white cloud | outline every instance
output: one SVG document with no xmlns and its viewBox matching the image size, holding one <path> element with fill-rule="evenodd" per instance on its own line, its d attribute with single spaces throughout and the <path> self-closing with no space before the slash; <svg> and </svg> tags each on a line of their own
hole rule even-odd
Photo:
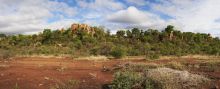
<svg viewBox="0 0 220 89">
<path fill-rule="evenodd" d="M 220 1 L 218 0 L 161 0 L 160 3 L 161 4 L 152 4 L 153 9 L 168 15 L 169 16 L 173 17 L 172 22 L 178 25 L 183 31 L 202 32 L 206 32 L 214 34 L 212 35 L 216 34 L 216 32 L 220 33 L 220 23 L 216 21 L 216 20 L 220 18 L 220 14 L 219 10 L 220 6 Z"/>
<path fill-rule="evenodd" d="M 90 24 L 88 25 L 95 26 L 104 26 L 109 29 L 111 29 L 111 31 L 117 29 L 115 28 L 120 26 L 111 25 L 113 24 L 111 23 L 110 23 L 104 18 L 108 15 L 114 13 L 119 10 L 121 10 L 125 8 L 126 8 L 126 7 L 125 3 L 123 3 L 118 0 L 81 0 L 77 1 L 77 2 L 80 7 L 81 14 L 83 14 L 80 22 L 83 23 Z"/>
<path fill-rule="evenodd" d="M 130 4 L 131 4 L 139 6 L 143 6 L 148 4 L 149 2 L 145 0 L 124 0 L 126 1 Z"/>
<path fill-rule="evenodd" d="M 47 24 L 43 27 L 48 28 L 54 30 L 60 29 L 64 28 L 65 29 L 71 26 L 71 24 L 76 23 L 78 23 L 78 21 L 76 21 L 73 19 L 64 19 L 59 21 L 58 21 L 48 24 Z"/>
<path fill-rule="evenodd" d="M 141 11 L 139 10 L 135 7 L 132 6 L 126 9 L 127 10 L 122 10 L 115 13 L 111 15 L 109 15 L 107 16 L 107 20 L 115 23 L 120 23 L 126 25 L 134 25 L 142 27 L 148 27 L 164 23 L 164 20 L 163 20 L 158 16 L 149 12 L 145 11 Z"/>
<path fill-rule="evenodd" d="M 57 13 L 62 12 L 64 16 L 65 15 L 71 17 L 69 16 L 74 16 L 76 13 L 76 9 L 72 7 L 70 7 L 66 4 L 65 3 L 47 0 L 18 0 L 1 0 L 0 3 L 0 32 L 12 34 L 10 33 L 28 33 L 40 31 L 42 30 L 50 24 L 46 21 L 50 18 L 51 18 L 55 17 L 54 13 Z"/>
<path fill-rule="evenodd" d="M 124 8 L 125 7 L 124 4 L 121 3 L 114 0 L 94 0 L 94 2 L 87 2 L 87 0 L 79 0 L 78 3 L 80 7 L 91 9 L 98 11 L 113 10 L 119 10 Z"/>
<path fill-rule="evenodd" d="M 105 26 L 114 30 L 131 26 L 140 27 L 145 27 L 159 28 L 159 29 L 163 28 L 167 25 L 170 24 L 174 25 L 178 28 L 183 31 L 202 32 L 211 33 L 214 35 L 220 33 L 220 10 L 219 12 L 220 4 L 220 0 L 156 0 L 152 2 L 148 0 L 121 0 L 123 1 L 115 0 L 75 0 L 77 5 L 73 6 L 69 6 L 69 1 L 63 0 L 66 2 L 58 2 L 58 0 L 0 0 L 0 32 L 9 33 L 32 33 L 37 32 L 49 27 L 53 29 L 65 28 L 68 25 L 75 22 L 87 23 L 91 25 L 100 25 Z M 162 15 L 166 15 L 173 18 L 166 18 Z M 129 5 L 133 5 L 137 7 L 127 7 Z M 142 6 L 146 6 L 147 5 L 147 9 Z M 142 8 L 136 8 L 140 6 Z M 48 19 L 51 20 L 53 21 L 48 21 Z"/>
</svg>

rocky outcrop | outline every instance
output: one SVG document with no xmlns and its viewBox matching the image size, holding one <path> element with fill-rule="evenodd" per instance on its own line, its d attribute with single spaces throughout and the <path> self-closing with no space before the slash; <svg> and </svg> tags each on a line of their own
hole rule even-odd
<svg viewBox="0 0 220 89">
<path fill-rule="evenodd" d="M 71 27 L 71 29 L 73 32 L 77 32 L 77 30 L 82 30 L 88 33 L 89 34 L 94 34 L 95 33 L 95 29 L 94 28 L 89 26 L 90 25 L 84 24 L 72 24 Z"/>
</svg>

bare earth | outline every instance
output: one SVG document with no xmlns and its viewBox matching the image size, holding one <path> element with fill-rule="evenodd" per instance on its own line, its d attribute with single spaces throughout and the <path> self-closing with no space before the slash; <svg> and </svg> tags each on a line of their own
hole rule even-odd
<svg viewBox="0 0 220 89">
<path fill-rule="evenodd" d="M 113 71 L 105 72 L 102 71 L 103 67 L 104 66 L 108 68 L 113 68 L 115 65 L 126 62 L 128 61 L 111 60 L 105 61 L 99 61 L 73 60 L 66 58 L 44 58 L 32 57 L 30 58 L 16 58 L 15 60 L 8 62 L 0 62 L 0 89 L 13 89 L 17 84 L 19 87 L 19 89 L 50 89 L 50 87 L 56 85 L 54 84 L 61 83 L 67 81 L 71 79 L 78 80 L 79 84 L 78 89 L 102 89 L 102 84 L 107 84 L 111 82 L 113 77 Z M 207 75 L 212 76 L 215 78 L 219 78 L 216 82 L 216 84 L 220 85 L 220 78 L 220 73 L 216 72 L 211 72 L 213 73 L 206 73 Z M 161 63 L 166 62 L 168 61 L 157 61 L 154 63 Z M 147 62 L 145 61 L 138 60 L 136 61 L 131 61 L 134 62 Z"/>
</svg>

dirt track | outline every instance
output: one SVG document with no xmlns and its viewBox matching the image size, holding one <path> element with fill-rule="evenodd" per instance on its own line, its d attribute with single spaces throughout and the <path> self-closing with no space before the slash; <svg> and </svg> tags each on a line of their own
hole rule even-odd
<svg viewBox="0 0 220 89">
<path fill-rule="evenodd" d="M 20 89 L 50 89 L 50 87 L 55 85 L 72 79 L 77 80 L 79 81 L 79 85 L 77 89 L 101 89 L 103 84 L 107 84 L 111 82 L 113 77 L 113 72 L 109 71 L 110 72 L 102 72 L 103 66 L 112 69 L 115 65 L 126 62 L 128 61 L 116 61 L 118 60 L 111 61 L 113 60 L 105 61 L 91 61 L 81 60 L 79 61 L 73 60 L 66 58 L 43 58 L 33 57 L 31 58 L 16 58 L 15 60 L 8 62 L 0 62 L 0 89 L 14 89 L 15 86 L 18 85 Z M 216 78 L 220 78 L 219 72 L 207 73 L 205 74 L 212 76 Z M 154 63 L 158 63 L 159 64 L 169 62 L 166 60 L 161 60 L 159 61 L 154 61 Z M 190 63 L 194 63 L 194 61 L 192 60 L 185 60 Z M 135 60 L 137 61 L 131 61 L 134 62 L 144 62 L 140 60 Z M 220 85 L 220 83 L 219 79 L 215 82 Z"/>
</svg>

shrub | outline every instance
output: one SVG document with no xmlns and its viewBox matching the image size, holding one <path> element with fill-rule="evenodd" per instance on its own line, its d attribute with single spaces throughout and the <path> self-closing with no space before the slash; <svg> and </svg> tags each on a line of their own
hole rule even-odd
<svg viewBox="0 0 220 89">
<path fill-rule="evenodd" d="M 1 59 L 7 60 L 14 56 L 13 52 L 8 50 L 0 50 L 0 59 Z"/>
<path fill-rule="evenodd" d="M 158 53 L 153 52 L 149 52 L 146 56 L 146 59 L 154 60 L 155 59 L 159 59 L 159 57 L 160 57 Z"/>
<path fill-rule="evenodd" d="M 137 56 L 141 54 L 141 51 L 137 49 L 130 49 L 128 52 L 129 55 L 132 56 Z"/>
<path fill-rule="evenodd" d="M 139 74 L 134 72 L 130 72 L 126 71 L 127 72 L 116 72 L 114 75 L 114 79 L 112 83 L 112 89 L 131 89 L 135 86 L 133 85 L 140 85 L 140 84 L 142 80 L 142 76 Z"/>
<path fill-rule="evenodd" d="M 122 48 L 119 48 L 117 47 L 113 49 L 110 54 L 114 57 L 117 58 L 121 58 L 125 56 L 126 55 L 126 51 Z"/>
<path fill-rule="evenodd" d="M 124 72 L 116 72 L 114 76 L 114 79 L 111 86 L 112 89 L 160 89 L 156 83 L 150 79 L 146 79 L 144 76 L 137 72 L 134 72 L 126 71 Z"/>
</svg>

